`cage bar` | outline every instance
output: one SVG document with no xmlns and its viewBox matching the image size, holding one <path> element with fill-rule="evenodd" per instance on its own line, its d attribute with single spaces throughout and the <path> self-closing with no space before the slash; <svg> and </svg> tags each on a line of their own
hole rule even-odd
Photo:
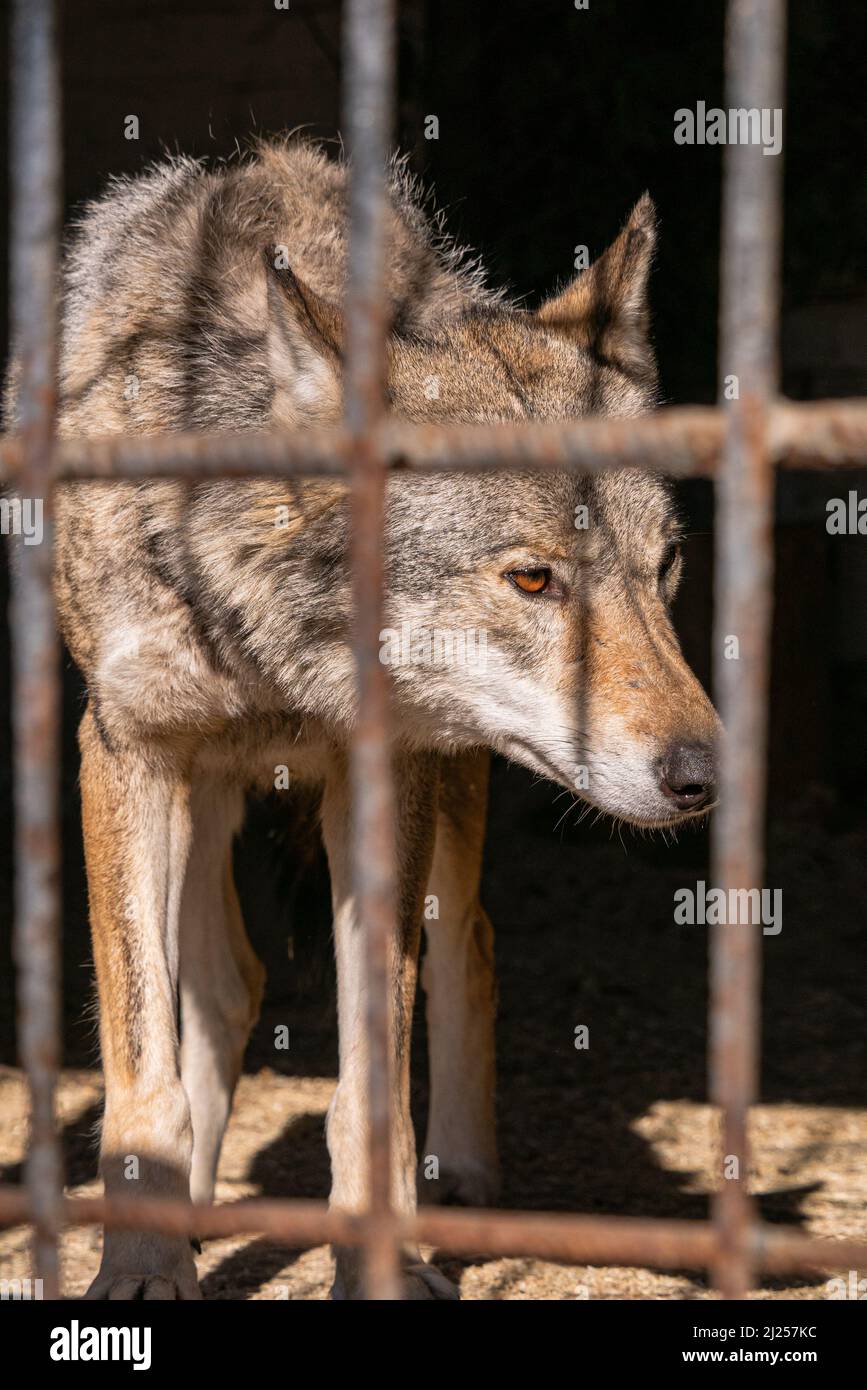
<svg viewBox="0 0 867 1390">
<path fill-rule="evenodd" d="M 757 1272 L 854 1268 L 867 1264 L 867 1241 L 827 1240 L 757 1224 L 747 1192 L 746 1116 L 755 1095 L 758 1060 L 758 938 L 744 929 L 717 928 L 712 942 L 711 1077 L 713 1097 L 723 1108 L 723 1149 L 740 1159 L 740 1178 L 724 1182 L 710 1222 L 425 1209 L 410 1217 L 391 1210 L 388 961 L 395 924 L 393 807 L 385 669 L 377 659 L 382 595 L 382 537 L 387 469 L 531 468 L 595 472 L 625 466 L 716 478 L 718 501 L 716 654 L 729 634 L 740 637 L 740 661 L 717 661 L 716 685 L 729 736 L 723 755 L 723 802 L 714 819 L 714 882 L 723 887 L 758 887 L 762 874 L 766 698 L 770 613 L 773 466 L 822 468 L 867 465 L 867 402 L 777 403 L 775 341 L 779 240 L 779 158 L 764 158 L 757 146 L 729 146 L 726 156 L 720 374 L 738 376 L 740 396 L 725 409 L 676 408 L 639 420 L 594 420 L 508 427 L 409 425 L 384 418 L 386 201 L 384 179 L 394 100 L 394 0 L 349 0 L 345 21 L 346 120 L 352 156 L 345 423 L 336 433 L 53 440 L 56 336 L 55 283 L 60 180 L 59 103 L 51 0 L 16 0 L 14 22 L 12 287 L 15 333 L 21 360 L 19 437 L 0 441 L 0 479 L 46 504 L 46 545 L 19 548 L 12 603 L 16 890 L 15 949 L 18 971 L 20 1052 L 33 1100 L 26 1188 L 0 1187 L 0 1224 L 34 1224 L 36 1267 L 47 1297 L 57 1296 L 57 1230 L 72 1223 L 208 1237 L 258 1231 L 297 1249 L 327 1241 L 366 1249 L 369 1296 L 396 1297 L 399 1242 L 431 1243 L 458 1254 L 518 1255 L 567 1261 L 710 1269 L 724 1296 L 743 1297 Z M 329 1209 L 324 1203 L 254 1200 L 218 1206 L 152 1198 L 64 1199 L 53 1100 L 58 1061 L 59 676 L 50 577 L 50 483 L 61 478 L 270 476 L 347 473 L 351 482 L 359 719 L 351 760 L 354 883 L 369 964 L 367 988 L 370 1085 L 370 1204 L 362 1213 Z M 781 106 L 784 0 L 729 0 L 727 102 L 735 107 Z"/>
<path fill-rule="evenodd" d="M 379 634 L 383 625 L 383 537 L 386 478 L 385 462 L 372 431 L 384 413 L 387 325 L 385 282 L 386 232 L 386 166 L 392 134 L 394 95 L 394 13 L 392 0 L 348 0 L 344 20 L 345 119 L 350 157 L 350 235 L 344 416 L 350 440 L 351 544 L 354 609 L 353 643 L 357 670 L 358 715 L 350 750 L 352 884 L 358 924 L 366 941 L 366 998 L 369 1104 L 369 1218 L 365 1251 L 367 1296 L 372 1299 L 393 1299 L 399 1296 L 398 1256 L 392 1209 L 390 1018 L 391 953 L 396 933 L 394 813 L 386 669 L 379 659 Z"/>
<path fill-rule="evenodd" d="M 12 35 L 13 71 L 11 139 L 11 259 L 13 335 L 19 352 L 18 405 L 21 455 L 17 483 L 20 496 L 43 508 L 43 541 L 35 545 L 19 544 L 13 569 L 10 613 L 15 836 L 14 951 L 17 975 L 18 1043 L 30 1090 L 30 1141 L 25 1176 L 33 1207 L 35 1269 L 48 1299 L 60 1293 L 57 1240 L 62 1185 L 62 1162 L 55 1121 L 55 1090 L 60 1054 L 59 957 L 59 861 L 60 675 L 51 575 L 51 459 L 55 405 L 56 310 L 55 293 L 60 205 L 59 93 L 53 0 L 15 0 Z"/>
<path fill-rule="evenodd" d="M 574 1263 L 639 1265 L 702 1270 L 714 1265 L 720 1249 L 718 1228 L 711 1222 L 692 1220 L 584 1216 L 562 1213 L 426 1208 L 413 1217 L 397 1217 L 395 1228 L 399 1238 L 432 1245 L 456 1255 L 521 1256 Z M 234 1203 L 193 1205 L 173 1198 L 66 1198 L 61 1209 L 64 1225 L 104 1225 L 109 1228 L 219 1238 L 245 1233 L 263 1235 L 292 1249 L 304 1249 L 329 1241 L 344 1245 L 362 1245 L 368 1234 L 367 1214 L 329 1208 L 325 1203 L 293 1199 L 245 1199 Z M 772 1273 L 861 1268 L 867 1263 L 867 1240 L 819 1238 L 776 1226 L 758 1225 L 751 1233 L 756 1267 Z M 30 1219 L 31 1209 L 27 1191 L 12 1186 L 0 1187 L 0 1225 L 20 1224 Z"/>
<path fill-rule="evenodd" d="M 389 468 L 414 471 L 522 469 L 597 473 L 619 468 L 648 468 L 675 478 L 715 476 L 727 428 L 727 414 L 717 407 L 669 407 L 637 420 L 591 418 L 570 422 L 517 424 L 513 426 L 410 424 L 387 418 L 369 432 Z M 346 430 L 203 435 L 70 437 L 56 441 L 53 459 L 53 479 L 142 479 L 151 477 L 340 476 L 347 474 L 357 439 Z M 823 402 L 780 402 L 767 408 L 767 451 L 772 463 L 795 469 L 862 468 L 867 457 L 867 402 L 855 399 Z M 22 444 L 15 436 L 0 439 L 0 483 L 14 484 L 21 469 Z"/>
<path fill-rule="evenodd" d="M 781 187 L 779 157 L 766 158 L 760 145 L 731 143 L 725 148 L 719 375 L 729 386 L 728 426 L 716 488 L 714 674 L 718 706 L 725 730 L 721 748 L 720 802 L 712 826 L 712 880 L 723 891 L 757 888 L 763 882 L 766 737 L 772 587 L 774 475 L 767 448 L 768 406 L 777 389 L 778 291 Z M 710 1045 L 711 1097 L 722 1107 L 722 1164 L 714 1208 L 721 1247 L 714 1278 L 726 1298 L 743 1298 L 752 1286 L 754 1201 L 749 1194 L 748 1112 L 757 1097 L 759 1065 L 760 973 L 760 924 L 727 924 L 712 928 Z M 785 0 L 730 0 L 727 19 L 726 100 L 727 108 L 782 108 Z"/>
</svg>

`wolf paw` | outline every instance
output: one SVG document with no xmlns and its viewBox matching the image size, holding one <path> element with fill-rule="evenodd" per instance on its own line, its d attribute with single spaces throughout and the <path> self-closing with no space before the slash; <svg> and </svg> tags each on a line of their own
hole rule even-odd
<svg viewBox="0 0 867 1390">
<path fill-rule="evenodd" d="M 150 1244 L 144 1249 L 107 1247 L 100 1270 L 84 1297 L 88 1300 L 101 1301 L 190 1301 L 203 1299 L 188 1242 Z"/>
<path fill-rule="evenodd" d="M 457 1301 L 460 1297 L 458 1287 L 435 1267 L 419 1258 L 410 1258 L 403 1262 L 401 1274 L 401 1299 L 408 1301 L 437 1300 Z M 362 1268 L 357 1252 L 353 1251 L 347 1255 L 342 1253 L 337 1257 L 335 1278 L 331 1293 L 332 1301 L 347 1301 L 365 1298 Z"/>
</svg>

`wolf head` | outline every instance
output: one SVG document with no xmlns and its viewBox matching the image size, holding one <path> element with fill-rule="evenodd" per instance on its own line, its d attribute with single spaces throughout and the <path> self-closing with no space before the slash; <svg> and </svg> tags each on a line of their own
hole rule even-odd
<svg viewBox="0 0 867 1390">
<path fill-rule="evenodd" d="M 406 737 L 445 749 L 482 742 L 567 788 L 610 814 L 644 825 L 666 825 L 707 808 L 714 798 L 715 711 L 682 657 L 668 613 L 681 572 L 678 525 L 666 485 L 654 478 L 631 470 L 587 480 L 566 474 L 404 476 L 391 479 L 386 533 L 388 628 L 384 630 L 382 657 L 392 668 L 401 733 Z M 639 416 L 654 405 L 657 372 L 648 335 L 647 284 L 655 237 L 653 204 L 644 196 L 616 240 L 595 263 L 535 313 L 483 301 L 419 332 L 395 325 L 389 342 L 387 391 L 390 410 L 411 421 L 513 422 L 586 416 Z M 339 311 L 286 270 L 269 273 L 270 353 L 275 382 L 274 414 L 277 424 L 337 420 L 340 416 L 342 331 Z"/>
</svg>

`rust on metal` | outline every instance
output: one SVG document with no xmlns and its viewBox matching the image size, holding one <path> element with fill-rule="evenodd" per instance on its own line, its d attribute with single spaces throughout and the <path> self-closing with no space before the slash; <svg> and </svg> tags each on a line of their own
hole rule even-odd
<svg viewBox="0 0 867 1390">
<path fill-rule="evenodd" d="M 774 467 L 841 468 L 867 464 L 867 402 L 843 401 L 795 404 L 774 400 L 779 244 L 779 158 L 763 159 L 760 146 L 728 146 L 725 172 L 720 376 L 737 378 L 738 395 L 726 408 L 665 409 L 647 418 L 490 426 L 405 425 L 384 416 L 386 203 L 384 177 L 394 102 L 394 0 L 349 0 L 345 21 L 346 120 L 352 161 L 345 423 L 336 433 L 53 440 L 56 336 L 55 286 L 60 183 L 59 102 L 51 0 L 15 0 L 12 142 L 12 320 L 20 362 L 19 435 L 0 440 L 0 480 L 44 504 L 45 541 L 18 549 L 11 608 L 16 851 L 15 941 L 21 1058 L 30 1084 L 32 1119 L 25 1188 L 0 1188 L 0 1225 L 33 1223 L 37 1274 L 49 1299 L 58 1295 L 57 1233 L 71 1223 L 206 1237 L 258 1231 L 297 1249 L 327 1241 L 366 1249 L 369 1297 L 397 1297 L 399 1242 L 431 1243 L 456 1254 L 515 1255 L 572 1262 L 708 1268 L 725 1297 L 743 1298 L 759 1272 L 853 1268 L 867 1265 L 867 1242 L 825 1240 L 758 1224 L 748 1192 L 747 1115 L 758 1089 L 759 936 L 748 927 L 717 927 L 712 941 L 711 1091 L 723 1111 L 723 1153 L 738 1159 L 738 1177 L 722 1178 L 711 1223 L 517 1212 L 425 1210 L 408 1217 L 391 1208 L 390 952 L 395 930 L 395 851 L 386 672 L 377 656 L 383 597 L 382 544 L 387 470 L 569 469 L 586 473 L 629 467 L 716 479 L 718 500 L 715 683 L 728 735 L 723 757 L 722 802 L 714 821 L 713 878 L 720 887 L 759 887 L 762 872 Z M 353 889 L 367 948 L 367 1028 L 370 1082 L 370 1203 L 352 1214 L 314 1202 L 254 1200 L 219 1206 L 155 1199 L 64 1199 L 53 1104 L 58 1063 L 59 673 L 50 580 L 51 479 L 305 475 L 347 475 L 351 486 L 359 712 L 351 759 Z M 727 102 L 732 107 L 781 107 L 785 0 L 729 0 Z M 727 637 L 738 638 L 738 660 L 724 659 Z"/>
<path fill-rule="evenodd" d="M 510 1255 L 572 1263 L 645 1265 L 660 1268 L 706 1268 L 714 1263 L 720 1234 L 711 1222 L 652 1218 L 596 1217 L 549 1213 L 423 1208 L 415 1217 L 398 1217 L 395 1227 L 398 1236 L 457 1255 Z M 61 1209 L 62 1225 L 103 1225 L 109 1228 L 215 1238 L 255 1232 L 299 1250 L 329 1241 L 347 1245 L 360 1245 L 367 1239 L 371 1216 L 365 1212 L 346 1212 L 314 1201 L 249 1199 L 217 1206 L 154 1198 L 68 1198 Z M 828 1240 L 760 1224 L 751 1231 L 751 1246 L 757 1267 L 772 1273 L 859 1268 L 867 1264 L 867 1241 Z M 32 1211 L 27 1193 L 18 1187 L 0 1187 L 0 1226 L 25 1223 Z"/>
<path fill-rule="evenodd" d="M 758 145 L 729 143 L 724 166 L 719 377 L 727 385 L 728 425 L 716 490 L 714 676 L 718 707 L 726 731 L 721 752 L 720 801 L 712 826 L 712 874 L 714 885 L 724 890 L 760 887 L 763 882 L 766 738 L 772 587 L 774 476 L 767 446 L 769 404 L 776 390 L 780 221 L 780 159 L 764 157 Z M 710 1097 L 722 1107 L 722 1147 L 714 1209 L 721 1247 L 714 1268 L 715 1282 L 726 1298 L 744 1298 L 754 1284 L 754 1202 L 749 1193 L 748 1112 L 758 1092 L 761 925 L 716 924 L 711 941 Z M 782 108 L 785 0 L 729 0 L 726 39 L 726 103 L 729 108 Z"/>
<path fill-rule="evenodd" d="M 13 335 L 19 358 L 18 403 L 21 454 L 16 490 L 44 511 L 41 543 L 17 545 L 13 563 L 10 626 L 12 649 L 12 720 L 15 828 L 14 951 L 17 974 L 18 1046 L 30 1087 L 30 1141 L 25 1173 L 34 1224 L 35 1267 L 46 1298 L 59 1297 L 57 1236 L 62 1183 L 62 1165 L 55 1120 L 55 1087 L 60 1055 L 59 964 L 59 856 L 60 678 L 51 571 L 51 459 L 55 397 L 56 310 L 55 299 L 60 198 L 59 96 L 53 6 L 50 0 L 16 0 L 13 21 L 11 272 Z"/>
<path fill-rule="evenodd" d="M 416 425 L 385 418 L 369 432 L 376 450 L 388 467 L 415 471 L 544 470 L 567 469 L 589 474 L 624 467 L 654 470 L 671 477 L 716 476 L 726 433 L 727 413 L 716 407 L 669 407 L 639 419 L 587 419 L 568 422 L 503 425 Z M 311 475 L 347 474 L 357 439 L 344 430 L 300 430 L 294 433 L 88 437 L 59 439 L 53 452 L 54 479 Z M 821 402 L 780 402 L 767 407 L 766 447 L 770 461 L 795 470 L 859 468 L 867 465 L 867 402 L 858 399 Z M 19 436 L 0 437 L 0 482 L 15 483 L 22 465 L 23 444 Z"/>
<path fill-rule="evenodd" d="M 370 1217 L 365 1239 L 365 1287 L 369 1299 L 399 1298 L 398 1252 L 391 1201 L 392 1180 L 391 1131 L 392 1068 L 390 1064 L 392 951 L 396 937 L 395 836 L 387 677 L 379 656 L 379 634 L 383 625 L 383 545 L 386 469 L 374 432 L 384 413 L 387 333 L 385 284 L 387 213 L 386 168 L 392 131 L 394 92 L 394 16 L 392 0 L 348 0 L 344 18 L 344 114 L 350 160 L 349 211 L 350 232 L 344 416 L 349 442 L 351 497 L 351 549 L 354 607 L 353 643 L 357 673 L 358 714 L 350 751 L 352 889 L 358 928 L 364 933 L 366 953 L 366 993 Z"/>
</svg>

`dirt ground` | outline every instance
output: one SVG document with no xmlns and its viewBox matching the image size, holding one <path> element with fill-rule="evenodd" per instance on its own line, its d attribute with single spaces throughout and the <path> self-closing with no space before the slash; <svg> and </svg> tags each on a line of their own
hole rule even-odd
<svg viewBox="0 0 867 1390">
<path fill-rule="evenodd" d="M 691 833 L 674 846 L 560 825 L 553 792 L 506 768 L 496 769 L 484 897 L 497 928 L 499 1008 L 499 1124 L 506 1207 L 700 1219 L 712 1188 L 715 1118 L 705 1099 L 706 934 L 673 922 L 673 891 L 705 874 L 707 838 Z M 866 828 L 817 799 L 772 826 L 767 883 L 783 889 L 783 931 L 764 940 L 764 1047 L 761 1103 L 753 1113 L 754 1186 L 765 1219 L 830 1238 L 867 1237 L 867 1082 L 863 904 Z M 283 903 L 265 924 L 261 904 L 275 901 L 265 868 L 242 844 L 239 876 L 256 946 L 269 962 L 271 982 L 263 1016 L 251 1043 L 221 1163 L 218 1200 L 255 1196 L 325 1197 L 329 1181 L 322 1120 L 334 1085 L 336 1050 L 332 984 L 311 993 L 295 960 L 287 960 Z M 460 1260 L 433 1252 L 467 1299 L 696 1299 L 710 1296 L 701 1276 L 626 1268 L 565 1267 L 528 1259 Z M 90 964 L 85 940 L 74 923 L 66 949 L 67 1061 L 60 1096 L 68 1179 L 73 1193 L 96 1192 L 94 1136 L 102 1092 L 86 1010 Z M 327 1249 L 288 1253 L 267 1240 L 247 1237 L 207 1242 L 198 1267 L 209 1299 L 325 1299 L 332 1269 Z M 0 1178 L 18 1182 L 27 1126 L 22 1075 L 10 1065 L 0 1069 Z M 99 1235 L 88 1229 L 67 1234 L 63 1247 L 65 1290 L 71 1296 L 82 1293 L 98 1267 Z M 755 1293 L 758 1298 L 818 1299 L 827 1296 L 825 1275 L 768 1283 Z M 0 1278 L 28 1273 L 27 1233 L 17 1228 L 0 1234 Z M 414 1109 L 422 1133 L 425 1101 L 425 1038 L 420 1017 L 414 1042 Z M 289 1054 L 273 1050 L 274 1028 L 284 1022 L 291 1028 Z M 578 1023 L 590 1027 L 590 1050 L 577 1052 L 572 1041 Z"/>
<path fill-rule="evenodd" d="M 867 1114 L 851 1109 L 781 1105 L 758 1107 L 753 1121 L 756 1190 L 770 1198 L 797 1200 L 804 1228 L 825 1237 L 866 1235 L 867 1175 L 863 1158 L 867 1145 Z M 230 1201 L 274 1191 L 297 1193 L 310 1164 L 310 1177 L 325 1167 L 321 1130 L 334 1079 L 325 1077 L 289 1078 L 265 1068 L 242 1079 L 221 1165 L 217 1200 Z M 438 1252 L 426 1251 L 460 1286 L 463 1299 L 550 1300 L 577 1299 L 697 1299 L 711 1297 L 702 1279 L 635 1268 L 560 1266 L 532 1259 L 452 1260 Z M 294 1253 L 258 1237 L 207 1241 L 197 1265 L 206 1299 L 326 1299 L 332 1278 L 332 1262 L 327 1247 Z M 631 1125 L 632 1134 L 646 1149 L 647 1159 L 697 1208 L 710 1186 L 714 1117 L 710 1107 L 683 1101 L 659 1101 Z M 92 1072 L 66 1071 L 59 1101 L 64 1124 L 84 1147 L 102 1093 L 98 1076 Z M 0 1111 L 3 1137 L 0 1161 L 11 1169 L 20 1160 L 26 1131 L 25 1093 L 20 1074 L 6 1068 L 0 1076 Z M 67 1233 L 63 1243 L 63 1280 L 67 1296 L 81 1296 L 99 1266 L 100 1235 L 94 1228 Z M 16 1228 L 0 1235 L 0 1278 L 26 1277 L 29 1266 L 26 1231 Z M 822 1298 L 825 1293 L 825 1279 L 765 1288 L 757 1296 L 765 1298 Z M 99 1185 L 93 1181 L 71 1186 L 74 1195 L 95 1195 Z M 297 1137 L 298 1151 L 285 1142 L 288 1131 Z"/>
</svg>

